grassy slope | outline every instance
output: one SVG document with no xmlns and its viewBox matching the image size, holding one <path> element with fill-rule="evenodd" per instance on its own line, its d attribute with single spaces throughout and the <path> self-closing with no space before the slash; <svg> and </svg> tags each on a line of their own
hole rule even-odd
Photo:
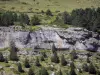
<svg viewBox="0 0 100 75">
<path fill-rule="evenodd" d="M 61 11 L 65 11 L 66 10 L 70 12 L 72 9 L 77 8 L 84 8 L 93 6 L 96 7 L 100 6 L 100 1 L 98 0 L 94 1 L 96 0 L 34 0 L 36 1 L 32 0 L 17 0 L 19 1 L 14 1 L 4 2 L 0 1 L 0 8 L 7 10 L 17 11 L 24 12 L 30 12 L 31 10 L 28 9 L 32 8 L 32 12 L 33 11 L 37 12 L 43 10 L 51 9 L 53 11 L 60 10 Z M 23 4 L 22 2 L 26 2 L 28 4 Z M 11 8 L 13 7 L 16 9 Z M 39 3 L 39 4 L 36 3 L 40 2 Z M 37 10 L 38 9 L 40 10 Z"/>
</svg>

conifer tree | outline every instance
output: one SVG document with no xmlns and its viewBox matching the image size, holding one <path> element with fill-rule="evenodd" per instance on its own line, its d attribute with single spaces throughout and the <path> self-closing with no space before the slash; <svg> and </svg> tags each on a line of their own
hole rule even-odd
<svg viewBox="0 0 100 75">
<path fill-rule="evenodd" d="M 5 60 L 2 53 L 0 51 L 0 62 L 4 62 Z"/>
<path fill-rule="evenodd" d="M 28 74 L 29 75 L 35 75 L 35 73 L 34 73 L 32 68 L 30 68 Z"/>
<path fill-rule="evenodd" d="M 19 72 L 23 72 L 22 66 L 20 62 L 18 65 L 18 70 Z"/>
<path fill-rule="evenodd" d="M 64 55 L 62 55 L 61 58 L 61 64 L 62 66 L 66 66 L 67 62 L 65 59 Z"/>
<path fill-rule="evenodd" d="M 30 65 L 28 59 L 26 57 L 25 62 L 24 64 L 26 68 L 30 68 Z"/>
<path fill-rule="evenodd" d="M 57 74 L 58 75 L 63 75 L 62 71 L 60 69 Z"/>
<path fill-rule="evenodd" d="M 59 58 L 56 52 L 55 51 L 52 55 L 51 60 L 51 62 L 58 63 L 59 63 Z"/>
<path fill-rule="evenodd" d="M 35 64 L 37 66 L 41 66 L 41 65 L 37 56 Z"/>
<path fill-rule="evenodd" d="M 89 73 L 92 74 L 96 74 L 96 71 L 95 67 L 92 62 L 91 62 L 89 66 Z"/>
<path fill-rule="evenodd" d="M 88 72 L 89 69 L 87 64 L 86 63 L 82 65 L 83 71 Z"/>
<path fill-rule="evenodd" d="M 43 67 L 42 67 L 40 71 L 40 75 L 49 75 L 48 71 Z"/>
<path fill-rule="evenodd" d="M 14 61 L 18 61 L 18 57 L 17 54 L 18 48 L 16 48 L 15 44 L 12 40 L 10 43 L 10 60 Z"/>
</svg>

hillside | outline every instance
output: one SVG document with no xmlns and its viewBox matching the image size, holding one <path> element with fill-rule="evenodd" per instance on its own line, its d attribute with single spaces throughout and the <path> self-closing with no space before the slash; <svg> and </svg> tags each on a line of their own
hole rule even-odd
<svg viewBox="0 0 100 75">
<path fill-rule="evenodd" d="M 24 12 L 34 12 L 32 11 L 37 12 L 38 12 L 42 10 L 44 10 L 44 11 L 48 9 L 51 9 L 53 11 L 65 11 L 66 10 L 70 12 L 72 9 L 79 8 L 94 7 L 99 7 L 100 5 L 100 1 L 98 0 L 17 0 L 11 1 L 13 0 L 9 1 L 0 1 L 0 8 L 6 10 Z"/>
</svg>

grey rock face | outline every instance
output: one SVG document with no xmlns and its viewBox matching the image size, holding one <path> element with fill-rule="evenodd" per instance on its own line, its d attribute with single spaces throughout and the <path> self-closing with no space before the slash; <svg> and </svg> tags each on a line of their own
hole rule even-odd
<svg viewBox="0 0 100 75">
<path fill-rule="evenodd" d="M 76 50 L 87 50 L 96 51 L 100 49 L 100 35 L 96 34 L 98 33 L 91 32 L 85 29 L 81 28 L 76 28 L 72 27 L 67 29 L 58 28 L 46 27 L 41 27 L 41 30 L 36 31 L 32 32 L 14 31 L 16 32 L 11 31 L 13 32 L 7 32 L 1 31 L 0 36 L 0 48 L 10 47 L 9 46 L 9 44 L 10 40 L 14 40 L 17 47 L 22 48 L 32 48 L 33 50 L 38 49 L 51 49 L 53 44 L 54 44 L 57 49 L 62 49 L 71 50 L 75 49 Z M 27 54 L 27 52 L 24 52 L 24 54 Z"/>
</svg>

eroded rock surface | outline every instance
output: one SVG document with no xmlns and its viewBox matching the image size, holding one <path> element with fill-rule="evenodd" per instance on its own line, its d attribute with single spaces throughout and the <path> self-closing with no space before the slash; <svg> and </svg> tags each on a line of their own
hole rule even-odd
<svg viewBox="0 0 100 75">
<path fill-rule="evenodd" d="M 85 50 L 98 51 L 96 50 L 100 51 L 99 48 L 100 50 L 100 35 L 96 33 L 92 32 L 82 28 L 76 28 L 72 27 L 67 29 L 58 28 L 46 27 L 41 27 L 41 30 L 36 31 L 32 32 L 18 31 L 12 31 L 6 32 L 8 31 L 2 31 L 1 29 L 0 34 L 0 48 L 10 47 L 9 46 L 9 44 L 10 40 L 14 40 L 17 47 L 22 48 L 32 48 L 33 50 L 36 49 L 51 49 L 53 44 L 54 44 L 57 49 L 62 49 L 71 50 L 75 49 L 73 50 Z"/>
</svg>

